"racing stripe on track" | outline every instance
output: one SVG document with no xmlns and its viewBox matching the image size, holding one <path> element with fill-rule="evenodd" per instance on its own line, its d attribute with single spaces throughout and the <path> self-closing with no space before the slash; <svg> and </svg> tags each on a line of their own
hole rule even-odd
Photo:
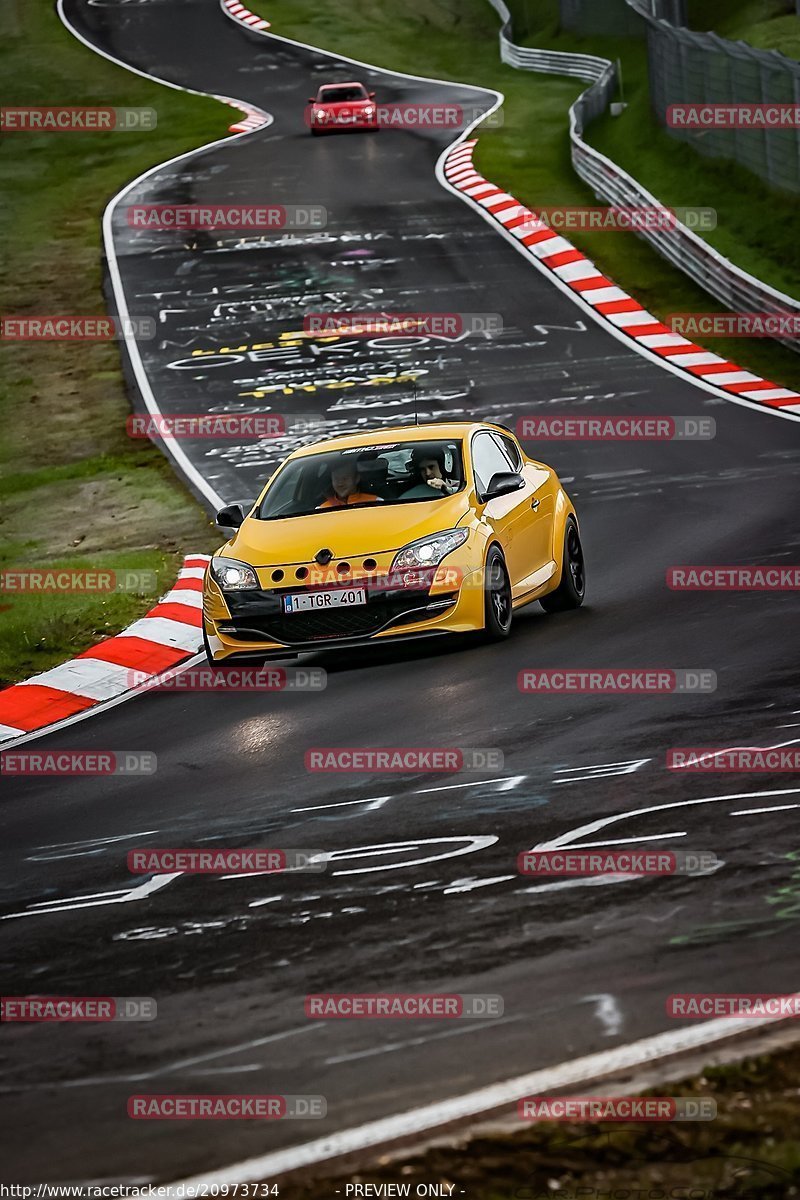
<svg viewBox="0 0 800 1200">
<path fill-rule="evenodd" d="M 765 407 L 800 414 L 800 393 L 766 380 L 707 350 L 671 330 L 604 275 L 591 260 L 507 193 L 484 178 L 475 168 L 472 160 L 477 138 L 458 144 L 445 158 L 444 175 L 450 185 L 480 205 L 524 247 L 525 251 L 624 335 L 688 374 L 732 396 L 741 397 Z"/>
<path fill-rule="evenodd" d="M 127 692 L 143 682 L 145 676 L 152 676 L 175 666 L 201 649 L 202 601 L 203 578 L 209 558 L 203 554 L 186 557 L 174 586 L 149 613 L 119 634 L 103 641 L 69 661 L 0 692 L 0 743 L 42 728 Z"/>
</svg>

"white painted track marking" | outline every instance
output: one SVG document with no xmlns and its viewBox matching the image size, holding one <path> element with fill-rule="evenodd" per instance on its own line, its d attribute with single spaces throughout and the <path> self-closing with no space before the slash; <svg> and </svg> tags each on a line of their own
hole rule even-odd
<svg viewBox="0 0 800 1200">
<path fill-rule="evenodd" d="M 186 1185 L 227 1185 L 272 1179 L 288 1171 L 315 1165 L 347 1154 L 376 1149 L 383 1144 L 428 1133 L 440 1126 L 477 1117 L 508 1106 L 528 1095 L 545 1095 L 604 1076 L 614 1075 L 773 1024 L 778 1018 L 761 1017 L 757 1018 L 724 1018 L 689 1026 L 525 1074 L 442 1101 L 436 1102 L 322 1137 L 297 1146 L 251 1158 L 176 1182 Z"/>
</svg>

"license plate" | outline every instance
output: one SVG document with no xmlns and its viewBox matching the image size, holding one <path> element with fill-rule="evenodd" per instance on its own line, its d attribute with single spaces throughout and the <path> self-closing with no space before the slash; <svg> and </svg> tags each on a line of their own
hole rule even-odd
<svg viewBox="0 0 800 1200">
<path fill-rule="evenodd" d="M 338 607 L 362 605 L 367 603 L 366 588 L 358 588 L 336 591 L 324 591 L 294 594 L 283 596 L 283 609 L 286 614 L 309 611 L 321 611 Z"/>
</svg>

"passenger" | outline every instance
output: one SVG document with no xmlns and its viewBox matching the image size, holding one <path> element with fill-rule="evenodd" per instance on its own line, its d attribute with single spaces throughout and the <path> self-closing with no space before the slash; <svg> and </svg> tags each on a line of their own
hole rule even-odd
<svg viewBox="0 0 800 1200">
<path fill-rule="evenodd" d="M 333 494 L 319 505 L 318 509 L 338 508 L 351 505 L 383 502 L 381 497 L 360 490 L 360 479 L 356 462 L 349 458 L 344 458 L 334 464 L 331 470 L 331 486 Z"/>
<path fill-rule="evenodd" d="M 449 495 L 458 489 L 457 483 L 446 480 L 444 473 L 444 457 L 439 453 L 422 448 L 412 452 L 411 464 L 415 471 L 417 483 L 400 496 L 400 500 L 413 499 L 429 499 L 435 496 Z"/>
</svg>

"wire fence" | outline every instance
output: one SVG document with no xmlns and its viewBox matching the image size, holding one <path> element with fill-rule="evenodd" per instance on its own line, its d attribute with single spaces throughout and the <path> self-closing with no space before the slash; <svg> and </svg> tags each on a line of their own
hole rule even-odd
<svg viewBox="0 0 800 1200">
<path fill-rule="evenodd" d="M 571 107 L 569 114 L 572 163 L 577 173 L 587 184 L 597 198 L 610 205 L 626 208 L 664 207 L 646 188 L 620 167 L 585 141 L 584 132 L 588 124 L 605 112 L 618 93 L 617 64 L 599 57 L 523 47 L 513 44 L 510 13 L 504 0 L 488 0 L 501 17 L 500 52 L 503 62 L 520 69 L 573 76 L 591 82 Z M 636 232 L 665 258 L 731 311 L 751 313 L 771 313 L 787 316 L 800 316 L 800 303 L 739 268 L 679 221 L 665 228 L 644 228 Z M 776 338 L 795 352 L 800 352 L 797 338 Z"/>
<path fill-rule="evenodd" d="M 644 31 L 639 16 L 628 5 L 625 0 L 559 0 L 559 21 L 561 29 L 583 35 L 618 36 L 644 36 Z"/>
<path fill-rule="evenodd" d="M 687 28 L 686 0 L 559 0 L 560 27 L 584 35 L 646 36 L 651 104 L 657 118 L 670 135 L 688 144 L 701 155 L 735 161 L 775 188 L 791 193 L 800 193 L 800 121 L 786 112 L 787 126 L 719 128 L 707 105 L 800 105 L 800 64 L 778 52 L 758 50 L 741 41 L 729 41 L 714 33 L 693 31 Z M 697 112 L 681 125 L 670 121 L 670 107 L 692 105 Z"/>
<path fill-rule="evenodd" d="M 734 160 L 782 192 L 800 193 L 800 122 L 793 116 L 793 126 L 720 128 L 710 124 L 692 128 L 668 124 L 671 105 L 693 105 L 702 117 L 704 105 L 767 105 L 776 113 L 775 105 L 793 105 L 800 114 L 800 64 L 775 51 L 760 51 L 742 42 L 730 42 L 713 33 L 702 33 L 670 25 L 664 21 L 645 16 L 651 101 L 655 114 L 670 135 L 690 144 L 697 152 L 710 157 Z"/>
</svg>

